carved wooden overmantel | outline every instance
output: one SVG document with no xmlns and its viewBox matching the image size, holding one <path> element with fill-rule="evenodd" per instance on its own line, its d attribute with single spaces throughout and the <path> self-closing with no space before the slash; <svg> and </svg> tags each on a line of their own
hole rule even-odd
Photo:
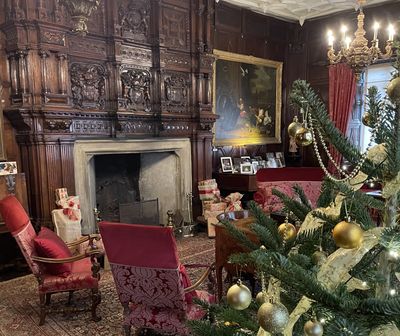
<svg viewBox="0 0 400 336">
<path fill-rule="evenodd" d="M 0 46 L 6 57 L 0 60 L 0 70 L 3 83 L 8 92 L 4 114 L 15 129 L 21 157 L 21 172 L 26 172 L 31 215 L 39 225 L 50 223 L 50 211 L 55 207 L 54 189 L 66 186 L 72 195 L 75 191 L 73 164 L 73 147 L 75 139 L 90 138 L 183 137 L 190 138 L 192 143 L 193 191 L 197 190 L 197 181 L 212 177 L 212 126 L 215 121 L 211 99 L 213 58 L 211 54 L 214 10 L 214 0 L 101 0 L 99 6 L 91 15 L 87 24 L 89 33 L 84 37 L 72 33 L 71 19 L 66 9 L 56 0 L 2 0 L 0 4 Z"/>
</svg>

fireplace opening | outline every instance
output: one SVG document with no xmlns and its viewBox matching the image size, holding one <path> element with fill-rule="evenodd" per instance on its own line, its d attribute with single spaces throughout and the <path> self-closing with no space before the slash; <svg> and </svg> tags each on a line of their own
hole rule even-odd
<svg viewBox="0 0 400 336">
<path fill-rule="evenodd" d="M 157 225 L 166 223 L 165 218 L 168 210 L 175 212 L 180 209 L 177 197 L 180 187 L 179 175 L 177 167 L 177 157 L 174 152 L 152 152 L 150 153 L 106 154 L 94 155 L 94 162 L 96 207 L 100 212 L 100 218 L 107 221 Z"/>
<path fill-rule="evenodd" d="M 141 139 L 111 140 L 107 139 L 85 140 L 77 140 L 74 145 L 74 160 L 75 182 L 76 191 L 80 198 L 82 215 L 82 232 L 86 234 L 96 232 L 94 208 L 100 208 L 100 216 L 103 220 L 120 221 L 119 204 L 132 204 L 139 201 L 157 200 L 159 209 L 158 224 L 168 224 L 168 218 L 167 212 L 171 210 L 174 214 L 187 208 L 186 196 L 192 191 L 191 145 L 189 139 L 173 138 L 148 138 Z M 150 217 L 148 213 L 149 204 L 145 202 L 139 210 L 143 213 L 141 218 Z"/>
</svg>

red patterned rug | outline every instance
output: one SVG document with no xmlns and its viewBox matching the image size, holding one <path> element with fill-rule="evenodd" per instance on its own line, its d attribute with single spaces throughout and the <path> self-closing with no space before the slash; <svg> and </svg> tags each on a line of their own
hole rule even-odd
<svg viewBox="0 0 400 336">
<path fill-rule="evenodd" d="M 0 336 L 52 336 L 56 335 L 65 336 L 112 336 L 122 335 L 121 323 L 122 319 L 122 308 L 118 300 L 111 272 L 105 271 L 102 274 L 100 287 L 102 295 L 102 302 L 98 308 L 98 314 L 102 317 L 101 321 L 96 323 L 90 320 L 90 312 L 66 314 L 49 314 L 46 318 L 46 323 L 42 326 L 38 326 L 39 316 L 39 305 L 36 279 L 30 275 L 0 283 Z M 181 239 L 177 242 L 180 259 L 183 264 L 198 263 L 210 264 L 214 259 L 214 240 L 210 239 L 204 234 L 200 234 L 195 237 Z M 88 294 L 83 291 L 74 293 L 74 304 L 78 305 L 89 302 Z M 65 305 L 67 298 L 67 294 L 52 295 L 52 305 Z M 192 280 L 197 279 L 201 271 L 189 271 Z"/>
</svg>

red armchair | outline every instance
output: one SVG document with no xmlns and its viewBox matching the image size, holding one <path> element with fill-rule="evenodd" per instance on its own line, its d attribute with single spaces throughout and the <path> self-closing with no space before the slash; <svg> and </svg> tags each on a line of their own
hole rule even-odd
<svg viewBox="0 0 400 336">
<path fill-rule="evenodd" d="M 86 236 L 77 241 L 67 244 L 66 247 L 70 248 L 74 248 L 80 244 L 89 241 L 89 246 L 84 253 L 60 259 L 54 258 L 38 257 L 35 241 L 38 237 L 24 209 L 17 199 L 13 196 L 8 196 L 0 201 L 0 212 L 8 229 L 16 240 L 31 270 L 36 277 L 38 282 L 38 286 L 40 303 L 40 318 L 39 325 L 43 325 L 48 312 L 57 312 L 57 310 L 51 310 L 50 305 L 51 295 L 54 293 L 65 292 L 69 292 L 68 302 L 70 302 L 74 291 L 83 289 L 87 289 L 91 290 L 92 303 L 90 307 L 92 315 L 92 318 L 95 322 L 100 320 L 96 313 L 96 309 L 101 300 L 101 296 L 98 287 L 100 266 L 96 258 L 104 252 L 96 248 L 94 241 L 98 239 L 98 236 Z M 56 276 L 49 266 L 58 267 L 63 267 L 70 271 Z M 65 307 L 62 312 L 70 310 L 75 311 L 77 309 Z M 52 235 L 59 239 L 52 231 L 48 230 L 45 233 Z M 49 245 L 45 247 L 51 249 L 53 245 Z"/>
<path fill-rule="evenodd" d="M 171 228 L 142 225 L 135 225 L 105 222 L 100 222 L 99 226 L 105 249 L 109 259 L 119 298 L 124 308 L 124 317 L 123 326 L 126 336 L 130 335 L 131 325 L 138 329 L 142 328 L 151 329 L 160 333 L 167 333 L 175 335 L 188 335 L 188 330 L 185 324 L 186 319 L 200 319 L 206 314 L 200 307 L 192 302 L 194 296 L 204 301 L 213 302 L 215 297 L 204 291 L 195 290 L 209 275 L 211 268 L 207 269 L 199 280 L 194 285 L 190 284 L 183 266 L 179 262 L 175 241 Z"/>
</svg>

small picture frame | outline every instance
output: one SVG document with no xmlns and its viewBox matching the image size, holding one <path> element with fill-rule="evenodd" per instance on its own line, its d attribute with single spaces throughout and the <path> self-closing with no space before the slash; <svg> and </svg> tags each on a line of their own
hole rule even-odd
<svg viewBox="0 0 400 336">
<path fill-rule="evenodd" d="M 258 161 L 252 161 L 252 169 L 254 174 L 256 174 L 260 166 Z"/>
<path fill-rule="evenodd" d="M 233 172 L 233 168 L 232 159 L 231 157 L 222 157 L 220 158 L 221 162 L 222 172 Z"/>
<path fill-rule="evenodd" d="M 285 160 L 284 153 L 282 152 L 276 152 L 275 155 L 277 160 L 279 160 L 281 164 L 280 167 L 285 167 Z M 279 162 L 278 165 L 279 167 Z"/>
<path fill-rule="evenodd" d="M 250 156 L 241 156 L 240 159 L 241 159 L 241 163 L 244 163 L 251 162 L 251 160 Z"/>
<path fill-rule="evenodd" d="M 253 167 L 251 163 L 242 163 L 240 166 L 240 173 L 243 174 L 253 174 Z"/>
<path fill-rule="evenodd" d="M 277 160 L 274 158 L 269 158 L 267 162 L 267 168 L 278 168 Z"/>
<path fill-rule="evenodd" d="M 266 159 L 267 161 L 271 159 L 274 159 L 275 157 L 275 156 L 274 152 L 267 152 L 266 155 Z"/>
</svg>

